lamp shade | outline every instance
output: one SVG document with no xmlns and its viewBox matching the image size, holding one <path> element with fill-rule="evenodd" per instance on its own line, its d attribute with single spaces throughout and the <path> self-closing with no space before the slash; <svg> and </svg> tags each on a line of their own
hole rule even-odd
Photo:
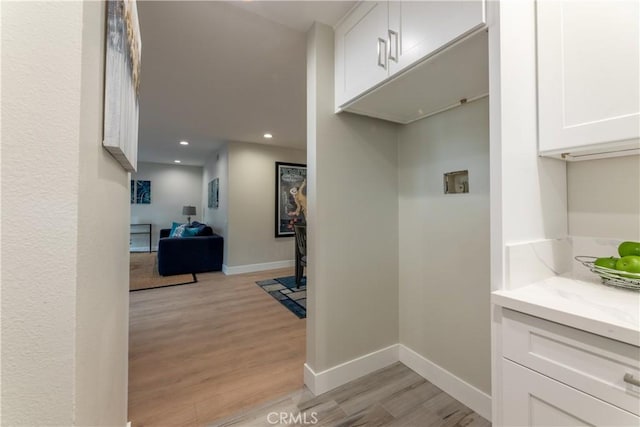
<svg viewBox="0 0 640 427">
<path fill-rule="evenodd" d="M 183 206 L 182 211 L 182 215 L 191 216 L 197 215 L 196 214 L 196 207 L 194 206 Z"/>
</svg>

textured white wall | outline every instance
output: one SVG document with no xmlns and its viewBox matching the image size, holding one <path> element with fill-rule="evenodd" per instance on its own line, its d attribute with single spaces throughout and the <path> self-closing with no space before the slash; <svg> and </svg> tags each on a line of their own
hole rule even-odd
<svg viewBox="0 0 640 427">
<path fill-rule="evenodd" d="M 215 153 L 209 158 L 203 167 L 202 197 L 204 213 L 204 222 L 211 226 L 216 233 L 224 237 L 224 256 L 223 263 L 227 264 L 228 244 L 229 246 L 228 233 L 229 190 L 228 179 L 229 181 L 229 172 L 228 168 L 229 162 L 229 154 L 228 145 L 224 145 Z M 215 178 L 219 178 L 219 208 L 208 208 L 208 183 Z"/>
<path fill-rule="evenodd" d="M 187 222 L 187 217 L 182 215 L 182 207 L 186 205 L 196 206 L 196 215 L 191 217 L 192 221 L 201 221 L 203 217 L 203 205 L 206 206 L 206 200 L 202 201 L 203 183 L 203 167 L 139 162 L 137 172 L 131 174 L 131 180 L 151 180 L 151 204 L 130 204 L 131 218 L 131 223 L 152 223 L 152 248 L 156 251 L 160 230 L 164 228 L 171 228 L 173 221 L 183 223 Z M 148 235 L 133 235 L 133 247 L 145 250 L 148 246 Z"/>
<path fill-rule="evenodd" d="M 316 23 L 307 34 L 307 138 L 309 186 L 308 252 L 310 260 L 308 275 L 307 362 L 316 373 L 398 342 L 398 190 L 396 125 L 387 122 L 349 114 L 334 115 L 334 44 L 333 31 L 330 27 Z"/>
<path fill-rule="evenodd" d="M 583 236 L 640 241 L 640 155 L 569 163 L 567 169 L 569 224 L 569 231 L 572 236 Z"/>
<path fill-rule="evenodd" d="M 72 425 L 73 421 L 75 347 L 74 343 L 77 257 L 77 204 L 79 180 L 79 136 L 82 41 L 82 3 L 38 3 L 15 2 L 2 4 L 2 77 L 3 95 L 2 192 L 3 200 L 2 339 L 3 343 L 2 372 L 2 406 L 3 424 L 44 424 Z"/>
<path fill-rule="evenodd" d="M 402 127 L 398 137 L 399 208 L 399 249 L 400 283 L 399 288 L 400 342 L 467 382 L 490 394 L 490 335 L 489 200 L 489 104 L 486 98 Z M 470 193 L 445 195 L 443 191 L 443 173 L 468 169 Z"/>
<path fill-rule="evenodd" d="M 125 202 L 127 173 L 116 167 L 100 148 L 104 31 L 104 3 L 61 2 L 51 3 L 10 2 L 2 4 L 2 118 L 3 122 L 2 171 L 2 395 L 2 423 L 9 425 L 56 425 L 91 424 L 125 425 L 126 421 L 127 285 L 126 242 L 128 211 Z"/>
<path fill-rule="evenodd" d="M 228 218 L 228 250 L 225 264 L 229 267 L 282 261 L 294 261 L 294 237 L 275 238 L 275 161 L 306 164 L 306 152 L 302 150 L 248 143 L 233 142 L 229 144 L 228 183 L 229 189 L 228 199 L 229 203 Z"/>
</svg>

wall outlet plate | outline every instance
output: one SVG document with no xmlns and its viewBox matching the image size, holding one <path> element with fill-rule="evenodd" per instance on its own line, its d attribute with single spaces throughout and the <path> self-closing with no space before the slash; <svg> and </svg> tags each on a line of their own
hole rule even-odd
<svg viewBox="0 0 640 427">
<path fill-rule="evenodd" d="M 444 194 L 454 194 L 469 193 L 469 187 L 468 170 L 461 171 L 449 172 L 444 174 Z"/>
</svg>

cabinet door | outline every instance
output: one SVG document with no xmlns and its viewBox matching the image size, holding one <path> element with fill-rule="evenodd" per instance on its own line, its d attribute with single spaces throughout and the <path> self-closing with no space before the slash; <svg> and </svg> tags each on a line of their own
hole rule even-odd
<svg viewBox="0 0 640 427">
<path fill-rule="evenodd" d="M 566 427 L 592 425 L 597 426 L 637 426 L 640 422 L 640 418 L 630 413 L 531 370 L 508 360 L 503 359 L 502 382 L 502 402 L 501 409 L 503 426 L 559 426 Z"/>
<path fill-rule="evenodd" d="M 483 26 L 485 22 L 484 0 L 454 0 L 452 1 L 393 1 L 389 3 L 389 67 L 391 75 L 448 45 L 474 30 Z"/>
<path fill-rule="evenodd" d="M 551 154 L 560 150 L 571 152 L 575 148 L 586 148 L 590 145 L 631 139 L 640 137 L 640 87 L 639 83 L 640 41 L 640 2 L 625 0 L 593 1 L 537 1 L 539 121 L 539 148 L 542 154 Z"/>
<path fill-rule="evenodd" d="M 335 73 L 336 83 L 335 101 L 337 108 L 375 85 L 388 77 L 388 59 L 387 55 L 388 45 L 387 35 L 388 23 L 388 2 L 382 2 L 364 1 L 335 29 Z"/>
</svg>

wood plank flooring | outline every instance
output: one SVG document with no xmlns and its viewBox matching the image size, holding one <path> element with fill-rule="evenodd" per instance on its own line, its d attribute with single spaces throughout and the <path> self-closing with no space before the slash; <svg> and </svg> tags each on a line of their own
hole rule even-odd
<svg viewBox="0 0 640 427">
<path fill-rule="evenodd" d="M 196 284 L 134 292 L 130 294 L 129 391 L 129 419 L 134 427 L 149 426 L 202 425 L 301 389 L 303 382 L 303 366 L 305 359 L 305 337 L 306 321 L 298 318 L 254 283 L 259 280 L 294 275 L 292 268 L 264 272 L 227 276 L 222 273 L 199 274 Z"/>
<path fill-rule="evenodd" d="M 388 367 L 322 395 L 315 397 L 306 388 L 257 408 L 218 422 L 212 425 L 219 427 L 244 427 L 297 426 L 308 425 L 330 427 L 364 426 L 369 427 L 398 427 L 402 426 L 411 427 L 433 426 L 444 427 L 489 427 L 490 423 L 479 415 L 400 363 Z"/>
<path fill-rule="evenodd" d="M 305 320 L 300 320 L 256 285 L 255 281 L 294 274 L 292 268 L 265 272 L 228 276 L 221 273 L 198 274 L 199 283 L 195 284 L 134 292 L 130 294 L 129 403 L 129 419 L 134 427 L 149 426 L 184 426 L 207 425 L 254 427 L 278 425 L 309 425 L 316 418 L 315 426 L 397 426 L 488 427 L 490 423 L 403 365 L 398 363 L 317 397 L 312 395 L 303 385 L 302 367 L 305 360 Z M 269 423 L 275 420 L 272 412 L 306 416 L 306 419 L 292 418 L 283 423 Z"/>
</svg>

